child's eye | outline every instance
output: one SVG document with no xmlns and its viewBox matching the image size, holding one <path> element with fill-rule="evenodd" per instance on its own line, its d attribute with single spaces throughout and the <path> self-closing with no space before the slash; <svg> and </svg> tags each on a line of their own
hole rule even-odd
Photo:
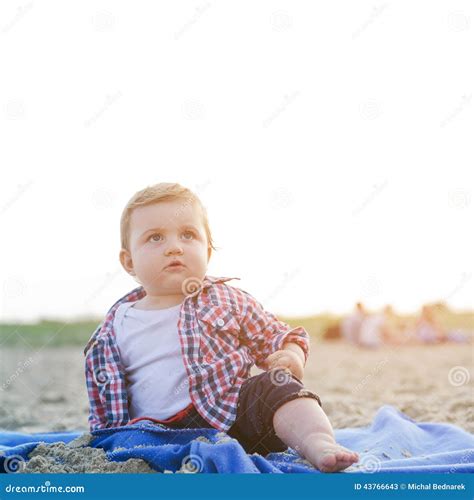
<svg viewBox="0 0 474 500">
<path fill-rule="evenodd" d="M 194 233 L 195 232 L 189 231 L 185 231 L 183 234 L 183 235 L 193 237 L 195 236 Z M 184 239 L 190 239 L 189 237 L 187 238 Z"/>
<path fill-rule="evenodd" d="M 154 237 L 160 237 L 161 239 L 161 235 L 159 233 L 155 233 L 151 235 L 148 239 L 155 242 L 160 241 Z"/>
</svg>

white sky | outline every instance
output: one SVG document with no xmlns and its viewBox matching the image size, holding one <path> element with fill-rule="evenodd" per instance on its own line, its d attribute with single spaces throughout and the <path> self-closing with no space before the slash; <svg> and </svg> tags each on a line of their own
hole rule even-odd
<svg viewBox="0 0 474 500">
<path fill-rule="evenodd" d="M 348 311 L 357 299 L 374 309 L 390 302 L 400 311 L 413 311 L 426 301 L 445 300 L 456 309 L 473 306 L 473 85 L 474 9 L 471 1 L 419 2 L 264 2 L 120 2 L 112 2 L 2 1 L 0 8 L 0 196 L 0 281 L 3 285 L 1 319 L 29 321 L 40 317 L 103 316 L 114 301 L 137 285 L 119 266 L 119 218 L 125 202 L 139 189 L 158 182 L 179 182 L 197 191 L 207 207 L 214 238 L 220 249 L 213 257 L 207 274 L 242 278 L 232 283 L 252 293 L 266 308 L 278 314 L 295 315 Z"/>
</svg>

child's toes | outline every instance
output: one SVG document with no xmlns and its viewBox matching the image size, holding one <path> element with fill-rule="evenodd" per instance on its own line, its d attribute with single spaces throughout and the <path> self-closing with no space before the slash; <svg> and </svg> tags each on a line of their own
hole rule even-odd
<svg viewBox="0 0 474 500">
<path fill-rule="evenodd" d="M 341 458 L 345 460 L 350 460 L 354 459 L 358 460 L 359 457 L 357 453 L 347 449 L 345 448 L 341 448 L 340 451 Z"/>
<path fill-rule="evenodd" d="M 335 450 L 335 454 L 336 454 L 338 458 L 345 459 L 347 456 L 348 458 L 350 454 L 349 450 L 342 448 L 340 448 Z"/>
<path fill-rule="evenodd" d="M 356 453 L 351 452 L 347 450 L 343 450 L 336 453 L 336 455 L 337 461 L 342 464 L 350 465 L 353 463 L 358 461 L 358 457 Z"/>
<path fill-rule="evenodd" d="M 338 462 L 345 463 L 352 463 L 353 461 L 353 460 L 349 454 L 343 453 L 341 454 L 337 454 L 337 458 Z"/>
<path fill-rule="evenodd" d="M 332 451 L 328 450 L 327 451 L 323 453 L 323 455 L 318 462 L 318 468 L 323 471 L 326 472 L 330 472 L 336 465 L 338 461 L 336 454 Z"/>
</svg>

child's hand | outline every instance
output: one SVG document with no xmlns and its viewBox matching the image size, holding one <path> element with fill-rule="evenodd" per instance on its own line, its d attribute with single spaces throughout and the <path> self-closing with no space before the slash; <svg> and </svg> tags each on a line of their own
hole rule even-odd
<svg viewBox="0 0 474 500">
<path fill-rule="evenodd" d="M 274 368 L 288 368 L 294 376 L 295 375 L 299 380 L 303 380 L 304 371 L 304 367 L 303 363 L 300 358 L 295 352 L 288 350 L 278 350 L 266 358 L 264 362 L 266 370 L 270 370 Z"/>
</svg>

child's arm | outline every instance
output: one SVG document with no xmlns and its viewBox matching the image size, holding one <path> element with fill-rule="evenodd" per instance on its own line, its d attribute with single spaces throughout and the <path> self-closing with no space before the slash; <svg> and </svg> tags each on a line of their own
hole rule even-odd
<svg viewBox="0 0 474 500">
<path fill-rule="evenodd" d="M 280 368 L 288 370 L 302 382 L 304 375 L 304 363 L 301 357 L 292 350 L 285 348 L 284 349 L 276 351 L 267 358 L 264 363 L 268 371 L 273 369 Z M 296 344 L 286 344 L 295 346 L 299 348 Z"/>
<path fill-rule="evenodd" d="M 305 365 L 306 358 L 304 350 L 297 344 L 296 343 L 288 342 L 290 343 L 285 343 L 283 346 L 283 350 L 288 350 L 296 353 L 297 354 L 301 361 L 303 366 Z"/>
<path fill-rule="evenodd" d="M 99 389 L 100 383 L 97 382 L 97 378 L 94 374 L 98 371 L 97 361 L 98 355 L 97 350 L 97 339 L 103 325 L 101 322 L 93 333 L 84 349 L 85 361 L 85 373 L 87 392 L 89 400 L 89 415 L 88 419 L 89 425 L 91 431 L 106 427 L 106 410 L 101 398 Z"/>
<path fill-rule="evenodd" d="M 91 431 L 106 428 L 124 425 L 128 423 L 128 402 L 126 396 L 125 382 L 122 378 L 117 347 L 110 339 L 101 335 L 101 330 L 103 325 L 99 325 L 92 335 L 84 350 L 85 358 L 85 373 L 87 389 L 89 400 L 89 426 Z"/>
<path fill-rule="evenodd" d="M 86 355 L 85 366 L 85 371 L 87 390 L 89 401 L 89 418 L 88 416 L 89 427 L 91 431 L 107 427 L 106 410 L 100 395 L 100 381 L 98 384 L 96 374 L 98 369 L 94 366 L 93 357 L 90 352 Z M 99 380 L 100 378 L 100 372 L 99 374 Z"/>
<path fill-rule="evenodd" d="M 302 363 L 304 367 L 310 352 L 310 339 L 308 334 L 304 328 L 300 327 L 292 328 L 287 324 L 277 319 L 275 315 L 265 310 L 261 304 L 252 296 L 242 290 L 243 294 L 243 304 L 241 320 L 241 343 L 248 346 L 257 367 L 263 370 L 268 368 L 266 360 L 269 356 L 281 350 L 294 351 L 296 355 L 301 357 Z"/>
</svg>

